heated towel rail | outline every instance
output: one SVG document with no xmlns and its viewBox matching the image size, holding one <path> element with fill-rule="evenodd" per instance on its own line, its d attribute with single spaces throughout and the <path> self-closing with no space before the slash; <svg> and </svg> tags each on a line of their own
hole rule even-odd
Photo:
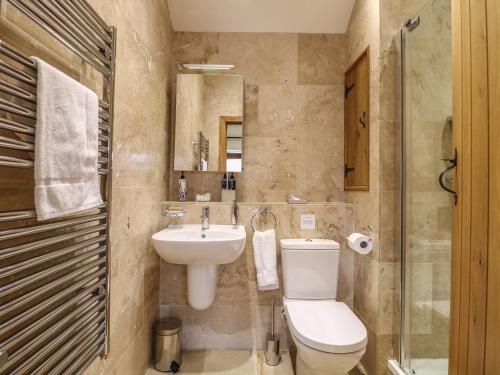
<svg viewBox="0 0 500 375">
<path fill-rule="evenodd" d="M 110 248 L 109 225 L 110 221 L 111 167 L 111 146 L 113 122 L 114 72 L 116 44 L 116 30 L 106 24 L 85 0 L 0 0 L 0 8 L 8 6 L 23 14 L 101 74 L 103 91 L 99 104 L 99 171 L 105 204 L 99 208 L 56 220 L 37 222 L 32 199 L 33 161 L 36 120 L 36 66 L 28 56 L 31 51 L 23 54 L 13 43 L 0 40 L 0 363 L 0 374 L 81 374 L 98 355 L 106 356 L 109 350 Z"/>
</svg>

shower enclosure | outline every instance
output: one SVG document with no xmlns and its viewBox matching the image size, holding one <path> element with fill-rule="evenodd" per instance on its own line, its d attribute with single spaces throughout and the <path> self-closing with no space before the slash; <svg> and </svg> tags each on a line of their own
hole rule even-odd
<svg viewBox="0 0 500 375">
<path fill-rule="evenodd" d="M 451 13 L 450 0 L 433 0 L 418 15 L 410 20 L 402 31 L 403 122 L 402 141 L 402 251 L 401 336 L 400 367 L 409 374 L 424 375 L 447 374 L 450 312 L 451 250 L 451 225 L 454 197 L 451 191 L 451 175 L 448 170 L 453 166 L 454 153 L 451 140 L 453 123 L 452 117 Z"/>
</svg>

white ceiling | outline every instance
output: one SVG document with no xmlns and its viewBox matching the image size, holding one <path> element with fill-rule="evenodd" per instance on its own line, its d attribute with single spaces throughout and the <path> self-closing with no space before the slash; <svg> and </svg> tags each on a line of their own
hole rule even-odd
<svg viewBox="0 0 500 375">
<path fill-rule="evenodd" d="M 344 33 L 348 25 L 354 3 L 354 0 L 168 0 L 174 31 L 207 32 L 272 32 L 295 33 Z"/>
</svg>

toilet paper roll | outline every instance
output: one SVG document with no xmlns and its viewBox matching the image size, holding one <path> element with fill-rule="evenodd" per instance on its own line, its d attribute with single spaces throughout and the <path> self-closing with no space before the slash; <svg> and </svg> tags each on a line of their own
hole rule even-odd
<svg viewBox="0 0 500 375">
<path fill-rule="evenodd" d="M 348 246 L 355 251 L 361 254 L 365 255 L 369 253 L 373 250 L 373 240 L 372 240 L 368 237 L 360 233 L 353 233 L 348 236 L 347 241 L 348 239 Z"/>
</svg>

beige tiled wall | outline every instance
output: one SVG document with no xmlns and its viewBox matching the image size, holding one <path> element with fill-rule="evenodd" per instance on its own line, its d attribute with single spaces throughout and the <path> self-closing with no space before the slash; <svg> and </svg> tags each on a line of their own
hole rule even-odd
<svg viewBox="0 0 500 375">
<path fill-rule="evenodd" d="M 380 2 L 371 0 L 356 0 L 347 33 L 348 66 L 367 48 L 370 48 L 370 184 L 369 192 L 346 192 L 346 201 L 354 205 L 354 220 L 355 228 L 361 228 L 369 224 L 374 227 L 374 251 L 368 256 L 354 255 L 354 280 L 353 305 L 355 313 L 362 319 L 368 331 L 368 343 L 367 350 L 361 363 L 369 375 L 386 374 L 387 363 L 382 360 L 385 351 L 392 351 L 392 327 L 393 311 L 391 301 L 393 287 L 392 280 L 394 272 L 393 264 L 385 262 L 389 250 L 386 245 L 388 234 L 386 229 L 392 225 L 392 216 L 386 214 L 382 217 L 387 203 L 383 188 L 382 168 L 388 139 L 382 139 L 385 128 L 381 118 L 382 100 L 381 78 L 382 64 L 380 46 Z M 392 178 L 393 170 L 385 172 Z M 390 340 L 383 334 L 389 331 Z"/>
<path fill-rule="evenodd" d="M 143 2 L 123 0 L 111 1 L 91 0 L 90 3 L 108 24 L 117 26 L 116 84 L 113 153 L 113 173 L 111 236 L 111 298 L 110 337 L 111 351 L 106 360 L 97 359 L 88 370 L 87 374 L 143 375 L 151 359 L 151 327 L 159 312 L 159 294 L 158 290 L 160 262 L 151 245 L 150 236 L 159 229 L 161 220 L 159 203 L 167 197 L 168 142 L 170 111 L 170 97 L 173 36 L 166 1 L 160 0 L 150 0 Z M 39 56 L 66 73 L 100 93 L 101 84 L 94 73 L 75 55 L 52 38 L 37 25 L 18 12 L 6 2 L 1 1 L 1 37 L 26 53 Z M 14 171 L 7 179 L 25 182 L 27 193 L 11 195 L 19 202 L 14 204 L 19 209 L 31 207 L 33 199 L 33 175 Z"/>
<path fill-rule="evenodd" d="M 158 316 L 160 261 L 153 248 L 150 238 L 161 226 L 159 204 L 167 195 L 167 182 L 171 88 L 172 79 L 171 68 L 173 37 L 166 0 L 151 0 L 140 2 L 123 0 L 113 1 L 89 0 L 106 22 L 117 27 L 116 93 L 115 102 L 112 209 L 111 286 L 111 352 L 106 360 L 97 359 L 88 370 L 87 374 L 143 375 L 152 357 L 152 324 Z"/>
<path fill-rule="evenodd" d="M 187 305 L 186 284 L 186 266 L 169 264 L 163 261 L 161 265 L 160 290 L 161 313 L 166 316 L 177 316 L 183 320 L 183 347 L 190 349 L 222 348 L 241 349 L 264 349 L 265 338 L 270 328 L 271 302 L 274 298 L 276 305 L 277 330 L 283 339 L 284 348 L 287 346 L 287 330 L 281 314 L 282 296 L 282 289 L 264 292 L 257 290 L 252 244 L 253 231 L 250 227 L 250 220 L 259 207 L 267 207 L 276 217 L 278 222 L 276 230 L 277 241 L 283 238 L 337 238 L 342 244 L 340 263 L 339 284 L 337 298 L 352 307 L 353 282 L 352 251 L 346 248 L 342 234 L 352 232 L 352 206 L 344 203 L 322 203 L 292 206 L 285 203 L 239 203 L 239 222 L 246 226 L 247 242 L 244 252 L 236 262 L 219 266 L 217 291 L 213 305 L 206 310 L 198 311 Z M 165 205 L 173 204 L 184 207 L 187 211 L 186 217 L 166 219 L 163 224 L 200 223 L 201 207 L 208 205 L 210 209 L 210 222 L 214 224 L 230 224 L 230 203 L 184 203 L 172 202 Z M 316 214 L 316 230 L 300 230 L 300 214 Z M 258 230 L 272 228 L 275 222 L 270 217 L 267 221 L 260 219 L 256 222 Z M 282 280 L 280 253 L 278 245 L 278 269 Z"/>
<path fill-rule="evenodd" d="M 400 58 L 401 48 L 399 31 L 408 18 L 417 14 L 428 1 L 385 0 L 375 1 L 357 0 L 348 30 L 348 62 L 352 61 L 369 43 L 371 54 L 371 107 L 372 115 L 370 169 L 370 193 L 347 193 L 346 201 L 354 203 L 355 227 L 363 226 L 369 223 L 375 226 L 376 250 L 368 257 L 354 256 L 354 275 L 355 285 L 360 285 L 357 280 L 363 280 L 367 288 L 354 288 L 354 309 L 367 325 L 371 337 L 366 354 L 362 361 L 369 374 L 387 374 L 387 359 L 398 358 L 399 353 L 400 313 L 399 309 L 400 263 L 400 211 L 400 169 L 401 151 L 400 147 L 401 127 L 401 71 Z M 432 25 L 442 28 L 436 35 L 441 35 L 447 24 L 447 17 L 449 11 L 443 2 L 436 1 L 435 8 L 436 17 Z M 442 320 L 435 319 L 437 327 L 435 332 L 440 333 L 444 330 Z M 433 174 L 431 178 L 435 184 L 436 168 L 423 168 Z M 448 217 L 442 209 L 440 215 L 436 213 L 433 218 Z M 436 63 L 418 63 L 422 69 Z M 448 98 L 446 88 L 442 87 L 442 98 Z M 428 37 L 422 45 L 429 43 L 435 46 Z M 426 179 L 421 176 L 415 180 L 420 183 Z M 449 106 L 443 104 L 440 108 L 446 110 Z M 441 340 L 443 335 L 437 335 L 435 340 Z M 425 347 L 421 339 L 419 349 Z M 428 346 L 432 350 L 437 346 Z"/>
<path fill-rule="evenodd" d="M 313 201 L 343 201 L 343 74 L 345 69 L 346 49 L 346 35 L 242 33 L 175 33 L 175 48 L 177 64 L 188 63 L 211 63 L 236 64 L 230 74 L 243 74 L 245 82 L 244 172 L 236 175 L 238 201 L 257 201 L 262 202 L 285 201 L 289 194 L 303 195 Z M 187 200 L 192 200 L 197 192 L 211 192 L 214 200 L 220 200 L 220 174 L 186 173 L 188 188 Z M 170 199 L 175 199 L 177 182 L 181 172 L 171 173 Z"/>
</svg>

